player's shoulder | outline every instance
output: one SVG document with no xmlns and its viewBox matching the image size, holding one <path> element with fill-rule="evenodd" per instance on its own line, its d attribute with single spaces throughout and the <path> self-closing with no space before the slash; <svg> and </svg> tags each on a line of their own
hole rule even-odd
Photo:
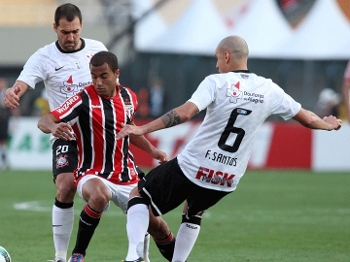
<svg viewBox="0 0 350 262">
<path fill-rule="evenodd" d="M 242 79 L 245 79 L 251 76 L 245 76 L 241 75 L 246 73 L 238 74 L 240 73 L 229 72 L 227 73 L 221 73 L 211 74 L 207 76 L 204 80 L 210 82 L 215 82 L 217 85 L 222 86 L 221 83 L 225 84 L 228 83 L 238 81 Z"/>
<path fill-rule="evenodd" d="M 272 88 L 277 84 L 274 84 L 272 80 L 256 74 L 249 71 L 238 71 L 236 72 L 220 73 L 208 75 L 204 81 L 208 86 L 215 87 L 216 89 L 220 89 L 223 87 L 232 86 L 236 86 L 240 88 L 253 89 L 258 88 L 266 92 L 271 89 L 276 89 Z"/>
<path fill-rule="evenodd" d="M 28 62 L 32 61 L 33 63 L 37 63 L 41 61 L 44 63 L 43 61 L 45 61 L 55 53 L 55 44 L 53 41 L 53 43 L 43 46 L 38 49 L 29 57 Z"/>
<path fill-rule="evenodd" d="M 92 39 L 84 38 L 83 38 L 85 42 L 85 45 L 90 48 L 95 48 L 100 49 L 107 50 L 107 49 L 104 44 L 100 41 Z"/>
<path fill-rule="evenodd" d="M 53 51 L 52 50 L 56 48 L 56 46 L 55 42 L 52 42 L 52 43 L 45 45 L 39 48 L 33 55 L 37 54 L 38 55 L 44 55 L 49 54 Z"/>
</svg>

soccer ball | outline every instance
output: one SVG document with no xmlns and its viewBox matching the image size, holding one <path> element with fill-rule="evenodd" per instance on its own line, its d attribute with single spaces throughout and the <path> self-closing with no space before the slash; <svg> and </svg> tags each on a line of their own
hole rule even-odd
<svg viewBox="0 0 350 262">
<path fill-rule="evenodd" d="M 0 262 L 11 262 L 11 258 L 9 253 L 8 252 L 4 247 L 0 246 Z"/>
</svg>

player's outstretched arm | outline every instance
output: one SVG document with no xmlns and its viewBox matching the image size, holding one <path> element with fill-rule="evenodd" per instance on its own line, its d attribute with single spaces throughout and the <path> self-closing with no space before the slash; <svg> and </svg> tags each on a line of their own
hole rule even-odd
<svg viewBox="0 0 350 262">
<path fill-rule="evenodd" d="M 187 121 L 193 117 L 193 116 L 199 112 L 199 110 L 197 106 L 191 102 L 186 102 L 186 103 L 172 110 L 158 118 L 146 124 L 141 126 L 129 125 L 125 125 L 121 131 L 117 135 L 117 139 L 122 138 L 131 134 L 136 135 L 142 135 L 156 131 L 162 129 L 171 127 L 182 123 Z"/>
<path fill-rule="evenodd" d="M 142 135 L 143 136 L 130 135 L 130 142 L 137 147 L 151 155 L 154 159 L 158 160 L 159 164 L 161 164 L 169 160 L 166 153 L 158 149 L 154 146 L 151 143 L 146 137 Z"/>
<path fill-rule="evenodd" d="M 313 129 L 318 129 L 331 131 L 332 130 L 338 130 L 341 128 L 342 124 L 342 120 L 339 119 L 334 116 L 330 115 L 331 116 L 327 116 L 322 119 L 314 113 L 308 110 L 301 108 L 300 111 L 292 118 L 295 120 L 306 127 Z"/>
<path fill-rule="evenodd" d="M 21 81 L 16 81 L 16 83 L 11 87 L 6 90 L 5 96 L 3 100 L 4 100 L 4 103 L 8 108 L 13 109 L 17 108 L 20 104 L 19 103 L 20 97 L 27 91 L 28 87 L 28 86 L 25 82 Z"/>
</svg>

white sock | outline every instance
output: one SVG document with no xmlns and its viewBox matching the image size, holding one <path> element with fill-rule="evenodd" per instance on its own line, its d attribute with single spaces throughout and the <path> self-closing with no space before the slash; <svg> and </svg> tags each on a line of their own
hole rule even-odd
<svg viewBox="0 0 350 262">
<path fill-rule="evenodd" d="M 136 204 L 128 209 L 127 214 L 127 223 L 126 225 L 128 240 L 129 241 L 128 252 L 125 260 L 132 261 L 137 259 L 143 256 L 144 242 L 145 235 L 147 234 L 147 230 L 149 225 L 149 211 L 147 206 L 143 204 Z"/>
<path fill-rule="evenodd" d="M 180 226 L 179 230 L 177 234 L 176 239 L 174 253 L 172 261 L 180 262 L 185 262 L 187 259 L 196 241 L 200 231 L 200 225 L 195 224 L 191 223 L 183 222 Z"/>
<path fill-rule="evenodd" d="M 55 256 L 66 260 L 67 253 L 69 242 L 73 227 L 74 219 L 74 211 L 73 207 L 69 208 L 65 208 L 63 209 L 58 207 L 54 205 L 52 211 L 53 238 L 55 249 Z"/>
<path fill-rule="evenodd" d="M 143 258 L 145 262 L 150 262 L 149 257 L 149 253 L 150 239 L 150 235 L 151 234 L 147 233 L 144 238 L 144 243 L 143 254 Z"/>
</svg>

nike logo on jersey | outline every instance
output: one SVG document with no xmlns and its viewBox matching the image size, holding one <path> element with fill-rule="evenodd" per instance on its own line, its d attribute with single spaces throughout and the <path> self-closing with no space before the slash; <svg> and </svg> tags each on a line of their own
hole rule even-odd
<svg viewBox="0 0 350 262">
<path fill-rule="evenodd" d="M 65 65 L 57 68 L 55 68 L 55 71 L 58 71 L 65 67 Z"/>
</svg>

